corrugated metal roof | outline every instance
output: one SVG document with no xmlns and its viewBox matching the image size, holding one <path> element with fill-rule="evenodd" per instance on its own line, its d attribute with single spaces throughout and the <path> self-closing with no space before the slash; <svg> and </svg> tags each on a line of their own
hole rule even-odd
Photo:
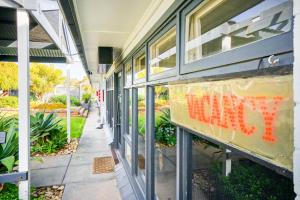
<svg viewBox="0 0 300 200">
<path fill-rule="evenodd" d="M 59 58 L 63 58 L 64 56 L 60 50 L 48 49 L 30 49 L 30 56 L 39 57 L 44 57 Z M 3 56 L 17 56 L 17 48 L 9 47 L 0 47 L 0 55 Z"/>
</svg>

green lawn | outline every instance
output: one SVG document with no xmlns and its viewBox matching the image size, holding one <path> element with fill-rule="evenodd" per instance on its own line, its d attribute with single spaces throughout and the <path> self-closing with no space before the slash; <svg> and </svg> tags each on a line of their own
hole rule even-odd
<svg viewBox="0 0 300 200">
<path fill-rule="evenodd" d="M 80 138 L 82 133 L 86 118 L 82 117 L 71 117 L 71 138 Z M 65 126 L 66 129 L 66 118 L 63 118 L 61 123 Z"/>
</svg>

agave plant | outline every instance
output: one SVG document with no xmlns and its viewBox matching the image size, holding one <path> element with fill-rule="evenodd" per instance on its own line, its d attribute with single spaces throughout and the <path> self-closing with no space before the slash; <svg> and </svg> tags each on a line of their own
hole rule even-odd
<svg viewBox="0 0 300 200">
<path fill-rule="evenodd" d="M 8 129 L 7 132 L 6 139 L 6 143 L 0 145 L 0 171 L 6 171 L 10 172 L 12 171 L 14 166 L 16 163 L 16 159 L 18 156 L 18 135 L 17 130 L 14 123 L 12 123 Z"/>
<path fill-rule="evenodd" d="M 31 142 L 33 143 L 40 139 L 45 140 L 49 139 L 50 136 L 51 138 L 51 134 L 56 133 L 61 131 L 62 127 L 59 123 L 60 123 L 61 120 L 57 120 L 56 115 L 53 113 L 48 114 L 50 115 L 45 115 L 44 113 L 38 112 L 34 115 L 31 115 L 30 117 L 31 131 Z"/>
<path fill-rule="evenodd" d="M 7 116 L 4 115 L 6 114 L 1 114 L 0 112 L 0 131 L 6 131 L 11 127 L 9 126 L 15 125 L 16 120 L 15 119 L 15 118 Z"/>
</svg>

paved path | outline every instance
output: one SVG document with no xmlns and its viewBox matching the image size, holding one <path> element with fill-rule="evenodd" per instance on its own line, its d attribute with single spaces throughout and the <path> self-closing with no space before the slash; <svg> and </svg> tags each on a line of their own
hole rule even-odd
<svg viewBox="0 0 300 200">
<path fill-rule="evenodd" d="M 38 187 L 42 186 L 59 185 L 64 184 L 65 188 L 63 196 L 63 200 L 92 200 L 97 199 L 106 200 L 116 200 L 121 199 L 119 191 L 117 187 L 115 173 L 93 174 L 92 171 L 92 166 L 94 157 L 111 156 L 111 151 L 106 139 L 104 130 L 96 129 L 97 121 L 98 118 L 96 110 L 92 110 L 89 114 L 79 144 L 79 146 L 75 154 L 62 156 L 50 157 L 44 158 L 44 162 L 33 161 L 31 164 L 31 173 L 32 185 Z"/>
</svg>

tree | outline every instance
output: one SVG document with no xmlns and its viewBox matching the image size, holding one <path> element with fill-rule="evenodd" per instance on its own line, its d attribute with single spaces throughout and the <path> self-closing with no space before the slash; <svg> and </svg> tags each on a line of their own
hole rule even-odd
<svg viewBox="0 0 300 200">
<path fill-rule="evenodd" d="M 50 92 L 53 92 L 56 85 L 61 84 L 63 83 L 65 78 L 62 75 L 62 71 L 58 69 L 56 69 L 52 66 L 47 65 L 38 63 L 34 63 L 31 65 L 30 72 L 30 76 L 31 82 L 30 87 L 31 85 L 30 91 L 35 94 L 37 98 L 42 99 L 43 95 Z"/>
<path fill-rule="evenodd" d="M 82 88 L 85 93 L 87 93 L 91 94 L 95 92 L 91 85 L 87 76 L 84 76 L 84 77 L 81 81 Z"/>
<path fill-rule="evenodd" d="M 19 88 L 18 87 L 18 67 L 16 63 L 8 62 L 0 62 L 0 90 L 6 91 Z"/>
</svg>

